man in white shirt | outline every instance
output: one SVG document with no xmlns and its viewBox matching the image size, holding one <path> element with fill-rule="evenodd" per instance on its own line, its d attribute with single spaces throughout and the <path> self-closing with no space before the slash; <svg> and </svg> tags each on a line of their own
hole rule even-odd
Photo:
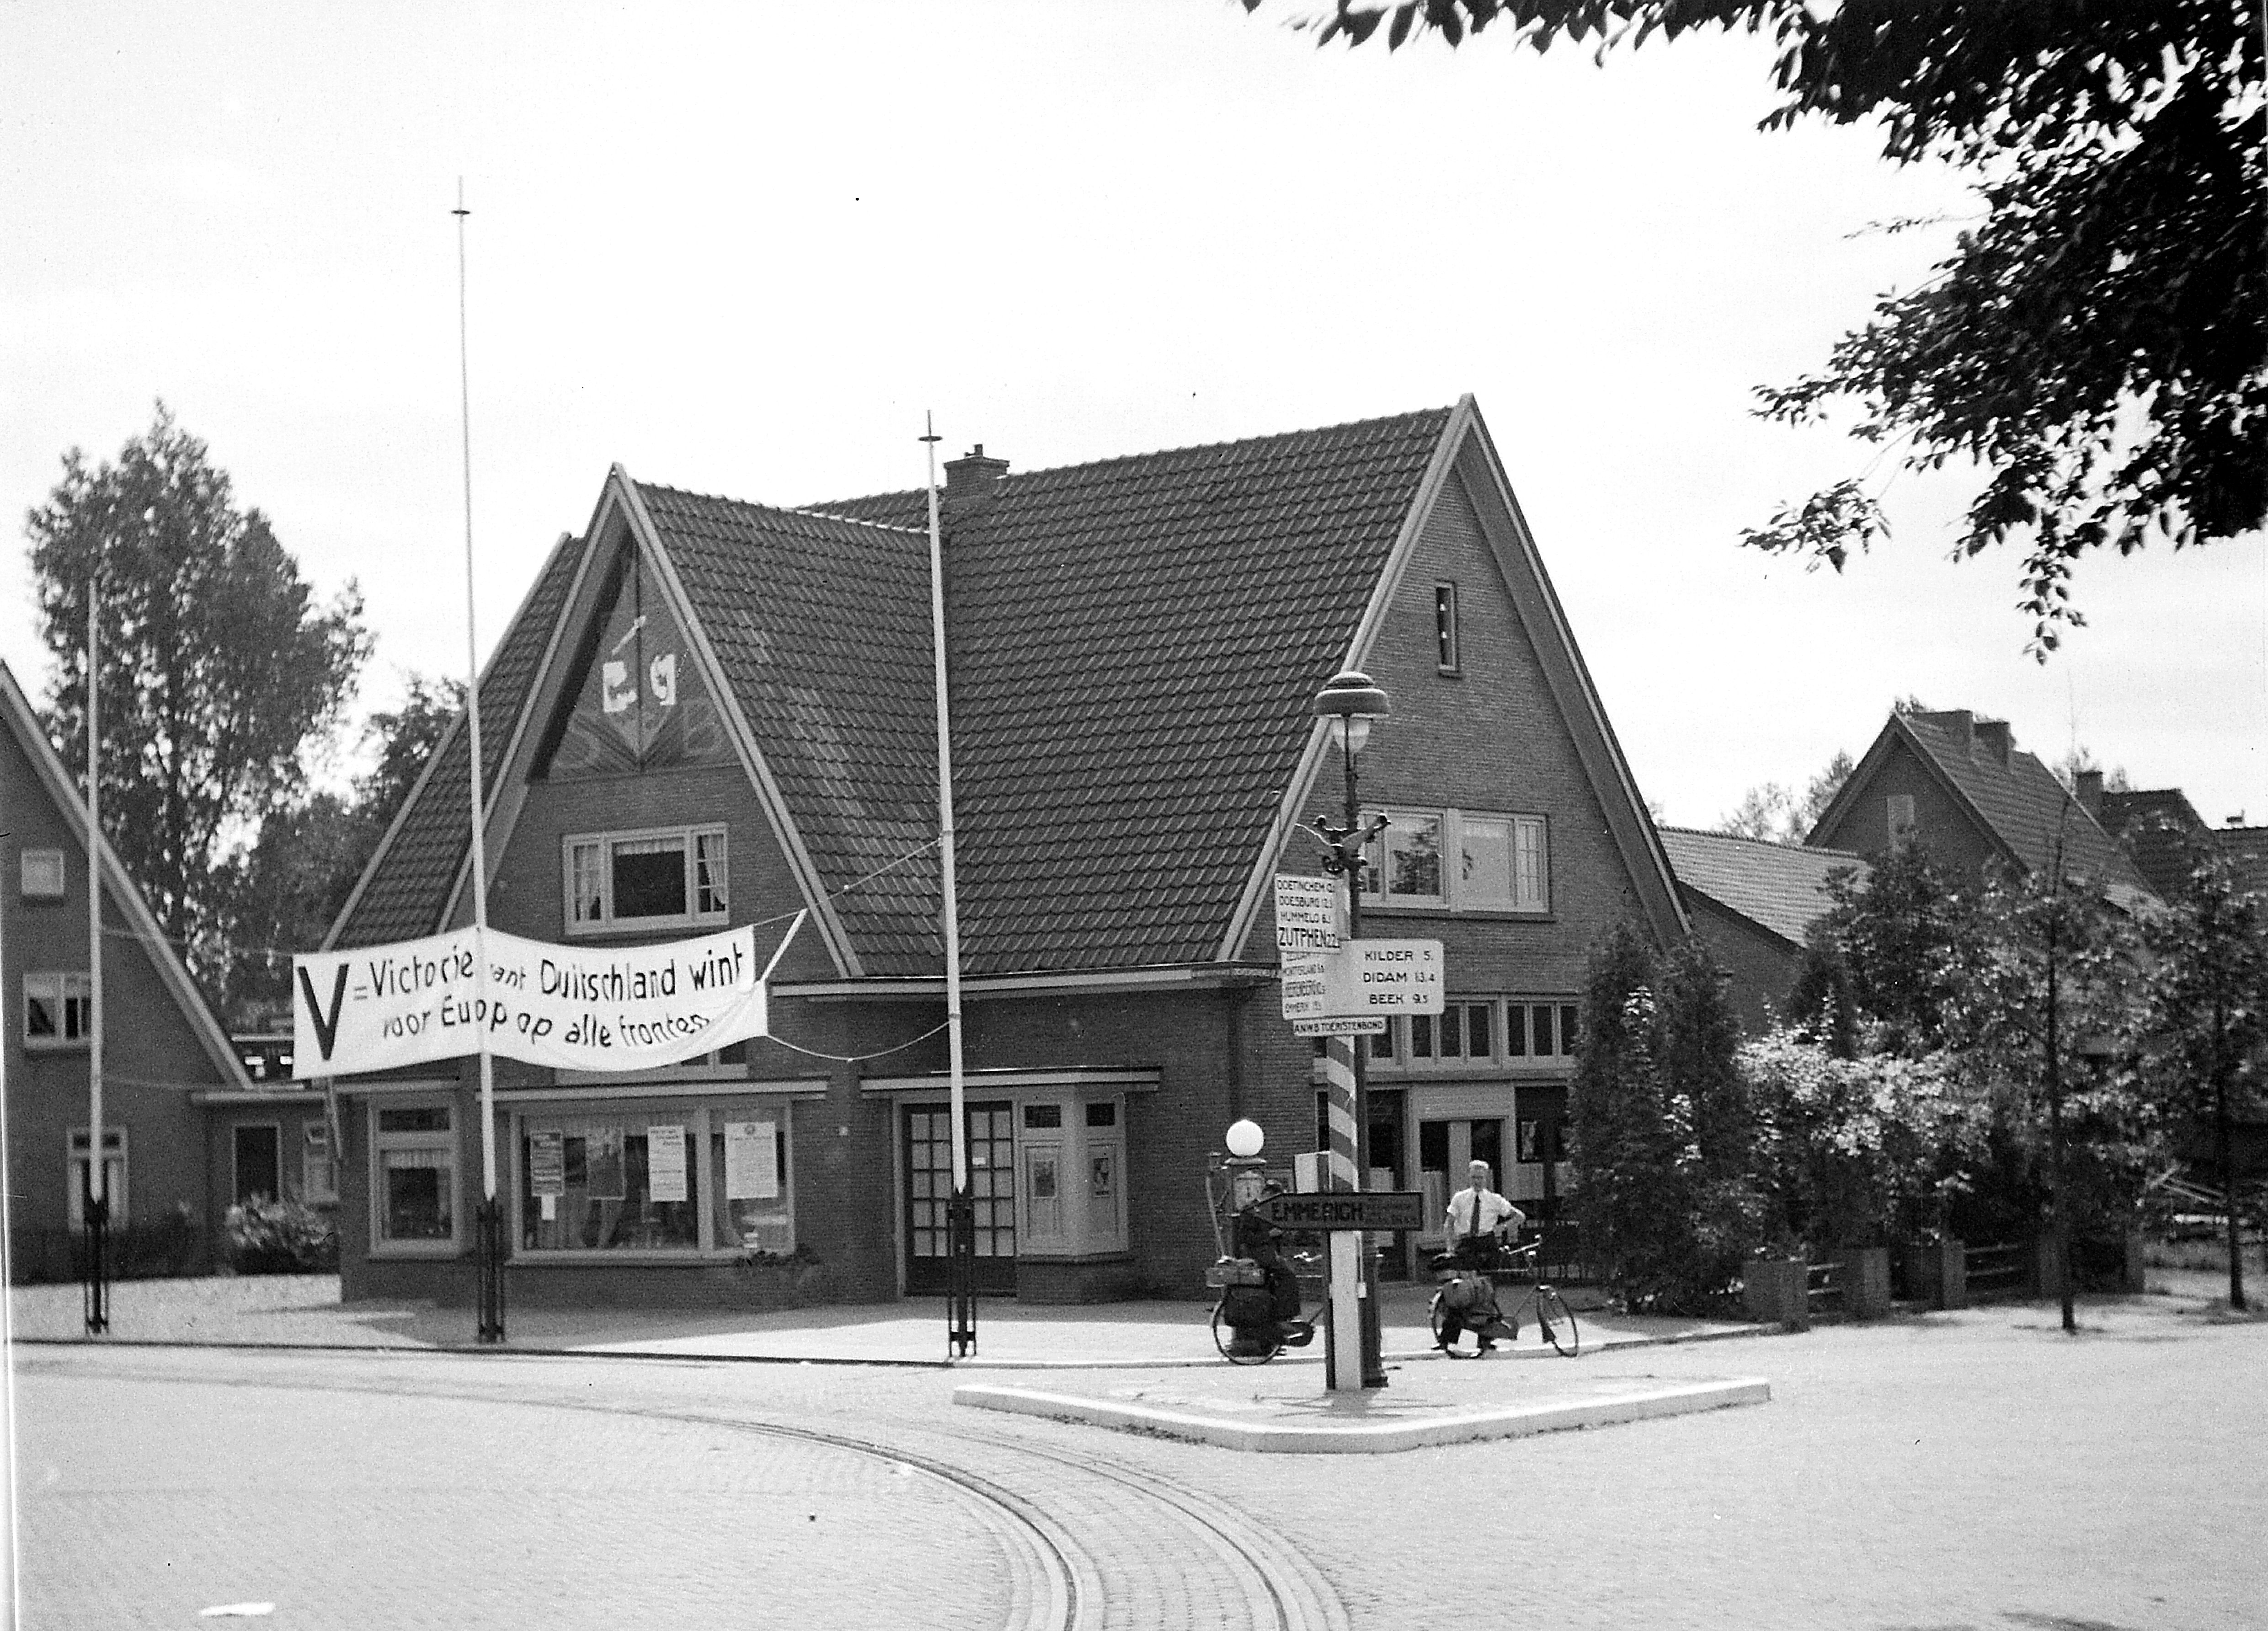
<svg viewBox="0 0 2268 1631">
<path fill-rule="evenodd" d="M 1446 1229 L 1447 1251 L 1463 1268 L 1484 1274 L 1496 1266 L 1498 1257 L 1498 1229 L 1508 1227 L 1516 1231 L 1526 1221 L 1524 1214 L 1504 1196 L 1490 1189 L 1491 1167 L 1485 1161 L 1470 1162 L 1469 1186 L 1453 1194 L 1447 1208 Z M 1516 1330 L 1502 1319 L 1485 1280 L 1470 1281 L 1486 1299 L 1486 1305 L 1460 1308 L 1445 1303 L 1436 1343 L 1445 1350 L 1454 1349 L 1463 1331 L 1473 1330 L 1481 1353 L 1491 1351 L 1497 1339 L 1511 1339 Z M 1459 1286 L 1470 1278 L 1461 1274 Z"/>
</svg>

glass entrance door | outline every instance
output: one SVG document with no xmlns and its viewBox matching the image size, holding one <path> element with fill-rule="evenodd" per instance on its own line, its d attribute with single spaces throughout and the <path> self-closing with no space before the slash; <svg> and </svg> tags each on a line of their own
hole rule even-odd
<svg viewBox="0 0 2268 1631">
<path fill-rule="evenodd" d="M 903 1111 L 907 1284 L 909 1294 L 941 1294 L 948 1289 L 946 1208 L 954 1187 L 949 1104 L 909 1104 Z M 1015 1288 L 1015 1164 L 1012 1109 L 1007 1103 L 968 1103 L 967 1108 L 969 1190 L 974 1206 L 976 1290 L 989 1295 L 1012 1295 Z"/>
</svg>

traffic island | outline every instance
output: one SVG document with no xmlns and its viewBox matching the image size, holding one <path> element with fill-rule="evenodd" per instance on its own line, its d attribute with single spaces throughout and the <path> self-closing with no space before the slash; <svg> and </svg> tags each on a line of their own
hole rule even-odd
<svg viewBox="0 0 2268 1631">
<path fill-rule="evenodd" d="M 1678 1381 L 1648 1376 L 1563 1380 L 1535 1399 L 1484 1401 L 1431 1396 L 1431 1389 L 1319 1396 L 1193 1384 L 1191 1378 L 1113 1391 L 1077 1392 L 973 1384 L 954 1389 L 955 1405 L 1026 1414 L 1254 1452 L 1371 1454 L 1604 1426 L 1768 1402 L 1771 1384 L 1760 1376 Z"/>
</svg>

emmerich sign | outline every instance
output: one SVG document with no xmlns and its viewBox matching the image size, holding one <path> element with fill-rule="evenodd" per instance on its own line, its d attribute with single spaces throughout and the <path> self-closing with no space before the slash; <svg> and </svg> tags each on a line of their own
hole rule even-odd
<svg viewBox="0 0 2268 1631">
<path fill-rule="evenodd" d="M 766 967 L 759 971 L 753 927 L 658 945 L 601 948 L 559 946 L 469 927 L 447 934 L 354 951 L 294 956 L 294 1060 L 304 1076 L 353 1074 L 487 1052 L 537 1065 L 578 1070 L 630 1070 L 664 1066 L 767 1032 Z"/>
</svg>

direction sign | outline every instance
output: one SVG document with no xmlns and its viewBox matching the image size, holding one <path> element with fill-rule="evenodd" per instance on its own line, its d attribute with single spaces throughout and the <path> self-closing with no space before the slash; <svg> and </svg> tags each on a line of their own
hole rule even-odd
<svg viewBox="0 0 2268 1631">
<path fill-rule="evenodd" d="M 1441 942 L 1429 940 L 1348 941 L 1339 951 L 1285 955 L 1280 962 L 1283 1016 L 1294 1022 L 1339 1017 L 1376 1017 L 1399 1014 L 1434 1014 L 1443 1009 L 1444 961 Z"/>
<path fill-rule="evenodd" d="M 1251 1209 L 1270 1225 L 1292 1229 L 1418 1232 L 1425 1229 L 1425 1195 L 1411 1192 L 1325 1192 L 1307 1193 L 1278 1193 L 1268 1197 Z"/>
<path fill-rule="evenodd" d="M 1329 879 L 1280 874 L 1273 879 L 1277 944 L 1280 953 L 1338 949 L 1343 941 L 1337 926 L 1337 885 Z"/>
</svg>

